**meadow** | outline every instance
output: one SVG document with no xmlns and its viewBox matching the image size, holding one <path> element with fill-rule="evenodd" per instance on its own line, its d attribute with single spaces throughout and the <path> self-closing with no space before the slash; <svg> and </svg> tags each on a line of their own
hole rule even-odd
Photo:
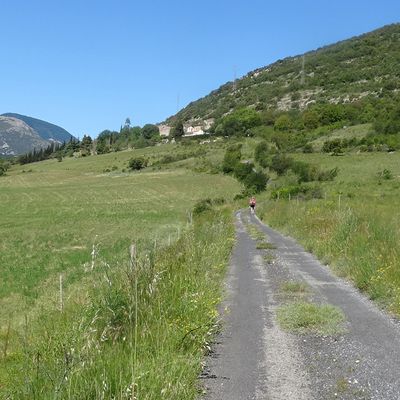
<svg viewBox="0 0 400 400">
<path fill-rule="evenodd" d="M 105 305 L 99 293 L 107 294 L 107 287 L 92 288 L 107 275 L 127 295 L 132 292 L 123 285 L 124 269 L 130 261 L 129 248 L 133 242 L 141 265 L 152 265 L 152 279 L 159 279 L 157 269 L 169 259 L 170 276 L 159 296 L 173 294 L 165 306 L 172 309 L 174 302 L 179 312 L 179 294 L 189 299 L 204 296 L 204 309 L 198 313 L 186 315 L 187 324 L 177 322 L 171 325 L 177 336 L 171 335 L 173 342 L 189 333 L 185 331 L 212 313 L 219 295 L 223 266 L 228 258 L 230 242 L 220 246 L 221 257 L 206 261 L 207 255 L 198 250 L 191 252 L 200 243 L 206 248 L 207 237 L 195 238 L 196 232 L 204 228 L 194 226 L 191 212 L 196 201 L 205 198 L 231 199 L 241 188 L 232 177 L 197 173 L 171 165 L 166 168 L 152 168 L 139 172 L 128 172 L 127 161 L 134 156 L 145 156 L 154 160 L 177 150 L 175 146 L 167 145 L 156 148 L 129 151 L 85 158 L 69 158 L 59 162 L 52 160 L 21 166 L 14 166 L 0 181 L 0 346 L 2 361 L 0 369 L 0 390 L 14 398 L 80 398 L 86 390 L 99 399 L 98 373 L 89 377 L 97 382 L 89 391 L 82 382 L 76 384 L 69 394 L 58 387 L 59 397 L 54 397 L 55 383 L 46 386 L 39 375 L 28 384 L 20 382 L 23 373 L 27 378 L 39 366 L 32 361 L 32 352 L 49 333 L 49 326 L 57 327 L 53 347 L 36 351 L 43 359 L 44 372 L 51 376 L 57 369 L 56 347 L 67 344 L 68 330 L 76 342 L 83 340 L 85 329 L 80 333 L 75 330 L 80 317 L 97 301 Z M 161 313 L 159 297 L 155 305 L 148 299 L 138 306 L 140 314 L 147 312 L 149 319 L 138 331 L 144 337 L 149 325 L 153 324 L 153 331 L 159 332 L 163 319 L 156 319 L 154 307 Z M 199 370 L 203 344 L 199 343 L 194 351 L 196 363 L 188 357 L 185 362 L 192 362 L 191 379 L 195 379 Z M 193 257 L 193 266 L 183 261 L 175 262 L 176 246 L 179 242 L 183 259 Z M 118 376 L 128 389 L 132 383 L 130 372 Z M 140 398 L 158 398 L 161 383 L 154 385 L 154 391 Z M 115 386 L 110 385 L 105 398 L 113 391 L 115 398 L 130 398 L 127 393 L 115 395 Z M 227 225 L 223 238 L 229 237 L 230 216 L 218 219 Z M 141 284 L 151 277 L 146 273 L 138 280 L 139 290 L 146 291 Z M 63 314 L 60 311 L 60 275 L 62 279 Z M 113 358 L 114 373 L 120 368 L 118 360 Z M 205 270 L 200 272 L 196 269 L 203 259 Z M 127 323 L 131 328 L 138 325 L 127 317 Z M 203 221 L 202 226 L 214 223 L 212 219 Z M 176 397 L 164 398 L 188 398 L 174 391 Z M 208 279 L 219 277 L 212 286 Z M 213 275 L 214 262 L 220 267 Z M 185 278 L 185 268 L 193 276 Z M 14 388 L 13 397 L 9 393 L 10 387 Z M 30 366 L 34 370 L 25 370 L 23 366 Z M 209 330 L 208 324 L 203 333 L 203 337 Z M 120 309 L 115 303 L 110 309 Z M 129 328 L 124 338 L 131 336 Z M 129 357 L 123 360 L 131 365 Z M 111 347 L 104 350 L 110 355 Z M 182 288 L 186 278 L 188 286 Z M 162 359 L 157 366 L 162 369 Z M 142 358 L 141 363 L 151 362 Z M 178 368 L 182 374 L 182 364 Z M 208 226 L 210 232 L 215 228 Z"/>
<path fill-rule="evenodd" d="M 400 315 L 400 252 L 398 244 L 400 239 L 398 204 L 400 192 L 400 153 L 348 153 L 342 156 L 334 156 L 317 154 L 294 154 L 293 158 L 321 166 L 323 170 L 338 167 L 340 171 L 334 181 L 322 183 L 322 198 L 305 201 L 299 198 L 271 200 L 268 194 L 263 195 L 258 214 L 272 226 L 300 240 L 307 250 L 314 252 L 318 258 L 327 264 L 339 275 L 352 281 L 354 285 L 395 315 Z M 294 180 L 290 174 L 271 183 L 271 188 L 284 186 Z"/>
</svg>

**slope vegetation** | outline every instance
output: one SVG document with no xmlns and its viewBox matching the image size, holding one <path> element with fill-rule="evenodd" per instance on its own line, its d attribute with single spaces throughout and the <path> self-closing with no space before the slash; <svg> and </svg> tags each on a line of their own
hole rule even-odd
<svg viewBox="0 0 400 400">
<path fill-rule="evenodd" d="M 400 74 L 397 66 L 400 59 L 400 24 L 394 24 L 363 35 L 293 57 L 289 57 L 251 72 L 234 82 L 227 83 L 203 98 L 191 103 L 177 114 L 166 121 L 172 125 L 177 118 L 186 121 L 200 119 L 217 118 L 234 109 L 251 106 L 259 110 L 269 109 L 284 111 L 292 109 L 303 109 L 314 103 L 323 102 L 341 103 L 346 102 L 355 102 L 366 97 L 386 97 L 397 91 L 400 86 Z"/>
</svg>

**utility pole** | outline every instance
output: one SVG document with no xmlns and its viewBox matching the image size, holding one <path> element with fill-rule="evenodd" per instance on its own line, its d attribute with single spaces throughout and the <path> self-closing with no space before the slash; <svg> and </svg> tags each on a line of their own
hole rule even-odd
<svg viewBox="0 0 400 400">
<path fill-rule="evenodd" d="M 233 91 L 236 91 L 237 86 L 236 84 L 237 76 L 236 65 L 234 65 L 233 68 L 234 72 L 233 70 L 234 74 L 233 81 Z"/>
</svg>

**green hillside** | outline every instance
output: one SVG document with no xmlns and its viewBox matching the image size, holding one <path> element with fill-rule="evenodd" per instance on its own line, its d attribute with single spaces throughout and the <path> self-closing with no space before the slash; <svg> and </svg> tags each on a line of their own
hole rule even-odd
<svg viewBox="0 0 400 400">
<path fill-rule="evenodd" d="M 303 109 L 320 102 L 345 103 L 356 103 L 361 100 L 390 97 L 400 88 L 400 73 L 398 67 L 400 60 L 400 24 L 394 24 L 363 35 L 293 57 L 289 57 L 251 72 L 242 78 L 225 84 L 205 97 L 191 103 L 174 116 L 168 119 L 167 123 L 173 124 L 175 120 L 180 119 L 185 121 L 212 118 L 219 118 L 232 110 L 244 107 L 254 107 L 257 111 L 270 110 L 287 111 L 293 109 Z"/>
</svg>

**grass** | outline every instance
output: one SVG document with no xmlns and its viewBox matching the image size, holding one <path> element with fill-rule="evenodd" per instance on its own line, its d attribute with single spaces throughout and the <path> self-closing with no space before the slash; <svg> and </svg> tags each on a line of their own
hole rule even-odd
<svg viewBox="0 0 400 400">
<path fill-rule="evenodd" d="M 294 302 L 279 307 L 277 311 L 277 319 L 282 329 L 286 330 L 290 332 L 302 334 L 311 333 L 323 336 L 340 334 L 344 332 L 343 325 L 345 318 L 343 312 L 338 308 L 328 304 L 318 305 L 307 302 Z"/>
<path fill-rule="evenodd" d="M 276 246 L 274 244 L 264 241 L 260 242 L 258 242 L 256 246 L 257 249 L 262 249 L 269 250 L 276 249 Z"/>
<path fill-rule="evenodd" d="M 219 297 L 219 287 L 232 241 L 232 225 L 227 216 L 209 215 L 210 221 L 199 222 L 195 228 L 188 224 L 188 212 L 198 200 L 209 196 L 209 187 L 213 187 L 213 196 L 230 199 L 239 189 L 237 181 L 225 176 L 200 174 L 168 165 L 168 170 L 146 171 L 138 173 L 122 172 L 130 158 L 139 155 L 157 158 L 174 150 L 171 146 L 77 159 L 66 159 L 59 163 L 53 160 L 13 168 L 0 181 L 1 242 L 0 247 L 0 308 L 0 348 L 2 355 L 0 370 L 0 397 L 11 390 L 15 398 L 129 398 L 133 378 L 143 399 L 172 398 L 191 398 L 196 390 L 194 382 L 207 341 L 215 320 L 215 307 Z M 134 241 L 142 255 L 140 276 L 134 277 L 138 282 L 138 298 L 129 286 L 129 246 Z M 63 277 L 64 293 L 64 313 L 59 312 L 58 288 L 60 273 Z M 132 374 L 132 343 L 137 343 L 137 356 Z M 138 324 L 132 312 L 133 304 L 138 304 Z M 138 341 L 133 340 L 136 331 Z"/>
<path fill-rule="evenodd" d="M 298 239 L 307 250 L 314 252 L 321 261 L 330 265 L 337 274 L 351 280 L 357 288 L 365 292 L 384 307 L 396 315 L 400 315 L 400 249 L 398 245 L 400 238 L 400 217 L 398 213 L 398 199 L 400 195 L 400 153 L 363 153 L 359 154 L 347 154 L 342 157 L 335 157 L 321 154 L 295 155 L 296 158 L 319 165 L 324 169 L 339 167 L 339 173 L 335 181 L 322 184 L 324 194 L 323 198 L 310 201 L 292 202 L 285 200 L 274 201 L 259 199 L 258 214 L 272 226 Z M 376 174 L 384 169 L 390 170 L 394 179 L 380 180 Z"/>
<path fill-rule="evenodd" d="M 326 135 L 320 137 L 311 142 L 315 150 L 321 151 L 323 145 L 326 140 L 341 139 L 357 138 L 359 139 L 366 136 L 370 132 L 372 128 L 371 124 L 361 124 L 363 125 L 348 126 L 350 127 L 335 130 Z"/>
<path fill-rule="evenodd" d="M 176 243 L 159 251 L 140 255 L 131 263 L 127 262 L 120 265 L 108 265 L 98 259 L 101 278 L 92 283 L 84 309 L 75 304 L 69 304 L 63 314 L 54 312 L 43 316 L 27 334 L 27 347 L 17 359 L 9 359 L 9 386 L 5 394 L 17 399 L 53 399 L 55 392 L 58 399 L 91 398 L 192 399 L 197 395 L 197 378 L 201 368 L 201 362 L 217 324 L 217 313 L 214 306 L 219 303 L 221 283 L 230 253 L 234 234 L 230 209 L 220 212 L 210 212 L 196 219 L 194 223 Z"/>
<path fill-rule="evenodd" d="M 282 293 L 287 294 L 305 294 L 309 292 L 309 288 L 307 284 L 304 282 L 292 281 L 282 282 L 280 289 Z"/>
<path fill-rule="evenodd" d="M 249 223 L 245 223 L 246 229 L 251 238 L 258 241 L 264 240 L 266 236 L 267 235 L 258 228 L 258 227 L 253 224 Z"/>
</svg>

